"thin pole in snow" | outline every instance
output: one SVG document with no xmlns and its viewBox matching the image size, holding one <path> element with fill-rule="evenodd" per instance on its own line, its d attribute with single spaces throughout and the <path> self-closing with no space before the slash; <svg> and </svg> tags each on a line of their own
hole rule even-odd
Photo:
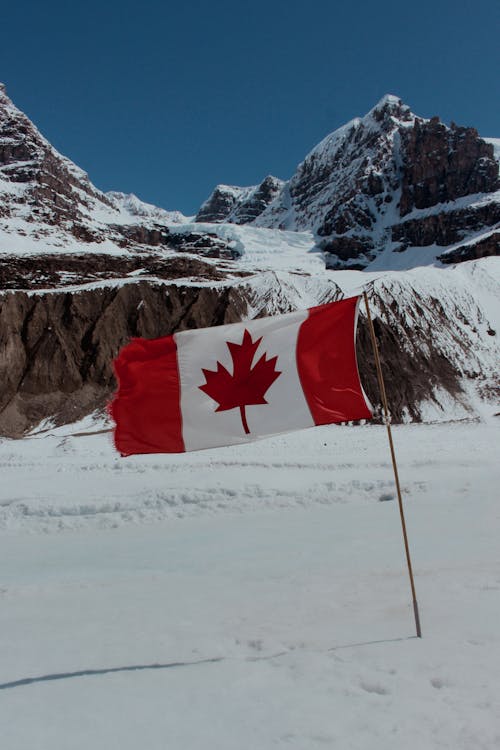
<svg viewBox="0 0 500 750">
<path fill-rule="evenodd" d="M 416 629 L 417 637 L 422 638 L 419 613 L 410 554 L 399 478 L 390 423 L 390 418 L 385 387 L 381 366 L 377 342 L 369 307 L 367 294 L 363 290 L 363 295 L 365 304 L 372 346 L 374 354 L 377 374 L 383 409 L 384 415 L 384 420 L 387 430 L 398 500 L 400 516 L 406 556 L 411 588 Z"/>
</svg>

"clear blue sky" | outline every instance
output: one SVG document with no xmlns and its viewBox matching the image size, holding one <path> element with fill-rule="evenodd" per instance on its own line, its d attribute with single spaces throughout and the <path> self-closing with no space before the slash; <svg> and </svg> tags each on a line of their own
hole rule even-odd
<svg viewBox="0 0 500 750">
<path fill-rule="evenodd" d="M 256 184 L 269 173 L 288 179 L 307 152 L 324 136 L 348 120 L 369 110 L 386 93 L 396 93 L 418 114 L 477 127 L 481 135 L 500 137 L 499 43 L 500 0 L 372 0 L 236 1 L 216 0 L 171 3 L 167 0 L 86 0 L 15 0 L 3 3 L 0 18 L 0 78 L 14 102 L 28 114 L 54 146 L 82 167 L 99 188 L 122 190 L 163 207 L 193 214 L 218 182 L 243 185 Z"/>
</svg>

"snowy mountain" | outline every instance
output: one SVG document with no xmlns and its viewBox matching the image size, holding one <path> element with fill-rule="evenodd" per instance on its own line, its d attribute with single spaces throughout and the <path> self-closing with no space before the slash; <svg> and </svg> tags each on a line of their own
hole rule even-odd
<svg viewBox="0 0 500 750">
<path fill-rule="evenodd" d="M 185 222 L 185 217 L 179 212 L 169 212 L 142 202 L 135 196 L 116 192 L 104 193 L 97 189 L 82 170 L 52 147 L 35 126 L 8 98 L 4 86 L 0 84 L 0 254 L 27 254 L 53 252 L 88 252 L 90 246 L 100 251 L 123 253 L 124 249 L 130 249 L 168 244 L 168 226 Z"/>
<path fill-rule="evenodd" d="M 105 195 L 111 202 L 124 216 L 124 218 L 137 219 L 149 219 L 166 224 L 177 223 L 181 224 L 186 222 L 187 218 L 179 211 L 168 211 L 140 200 L 135 194 L 126 194 L 114 191 L 108 191 Z"/>
<path fill-rule="evenodd" d="M 498 165 L 492 156 L 499 143 L 481 140 L 472 129 L 447 128 L 436 120 L 422 121 L 395 97 L 387 97 L 364 118 L 355 120 L 328 137 L 309 154 L 288 184 L 268 176 L 261 185 L 248 188 L 219 186 L 192 222 L 177 212 L 168 212 L 120 192 L 101 193 L 78 167 L 58 153 L 0 89 L 0 435 L 21 435 L 44 420 L 66 424 L 105 407 L 115 387 L 112 360 L 131 336 L 157 337 L 188 328 L 215 325 L 308 307 L 367 289 L 370 297 L 395 421 L 467 419 L 498 411 L 499 303 L 500 259 L 487 257 L 456 265 L 436 261 L 437 254 L 449 262 L 498 252 Z M 358 357 L 364 388 L 375 405 L 379 397 L 365 319 L 361 311 L 358 339 Z"/>
<path fill-rule="evenodd" d="M 256 220 L 279 195 L 285 186 L 285 182 L 272 176 L 267 176 L 260 185 L 245 188 L 223 185 L 218 185 L 208 199 L 201 207 L 196 217 L 196 222 L 230 222 L 238 224 L 250 223 Z"/>
<path fill-rule="evenodd" d="M 364 118 L 356 118 L 329 135 L 308 154 L 291 179 L 282 185 L 274 200 L 252 221 L 255 225 L 299 231 L 312 230 L 330 268 L 365 268 L 384 253 L 384 267 L 394 267 L 392 255 L 404 252 L 418 266 L 419 250 L 424 263 L 437 258 L 446 263 L 500 253 L 500 186 L 497 160 L 494 155 L 494 141 L 481 139 L 474 128 L 448 127 L 435 118 L 428 120 L 418 117 L 397 97 L 386 95 Z M 234 200 L 230 211 L 222 212 L 225 221 L 237 221 L 238 209 L 247 199 L 247 195 L 232 187 Z M 209 202 L 217 197 L 217 189 Z"/>
</svg>

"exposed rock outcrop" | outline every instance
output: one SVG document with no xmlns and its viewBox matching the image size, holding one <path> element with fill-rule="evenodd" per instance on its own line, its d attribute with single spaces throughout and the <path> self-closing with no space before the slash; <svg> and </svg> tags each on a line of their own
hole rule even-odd
<svg viewBox="0 0 500 750">
<path fill-rule="evenodd" d="M 474 260 L 489 256 L 500 255 L 500 231 L 496 231 L 483 237 L 477 241 L 461 245 L 439 256 L 437 259 L 446 264 L 459 263 L 465 261 Z"/>
<path fill-rule="evenodd" d="M 253 188 L 243 188 L 234 186 L 222 185 L 217 185 L 207 200 L 203 204 L 196 215 L 195 222 L 201 222 L 218 223 L 227 221 L 234 210 Z"/>
<path fill-rule="evenodd" d="M 469 206 L 454 210 L 446 210 L 448 206 L 443 206 L 443 210 L 438 213 L 433 213 L 414 219 L 409 219 L 391 227 L 391 239 L 400 245 L 394 249 L 401 252 L 410 246 L 424 247 L 434 244 L 444 247 L 455 244 L 487 227 L 494 227 L 500 223 L 500 202 L 488 202 L 481 205 Z"/>
<path fill-rule="evenodd" d="M 148 226 L 128 224 L 126 225 L 108 225 L 114 240 L 119 247 L 136 250 L 142 247 L 145 249 L 158 248 L 168 249 L 178 252 L 192 253 L 202 256 L 214 258 L 234 258 L 234 252 L 225 240 L 212 233 L 206 232 L 190 232 L 176 231 L 161 225 L 155 224 Z"/>
<path fill-rule="evenodd" d="M 53 255 L 47 254 L 42 256 L 12 257 L 0 257 L 0 290 L 52 290 L 115 279 L 124 283 L 148 277 L 173 281 L 179 279 L 202 282 L 211 281 L 222 281 L 226 275 L 221 269 L 196 257 L 150 255 L 146 254 L 118 256 L 102 254 Z M 234 270 L 233 276 L 246 276 L 248 272 Z"/>
<path fill-rule="evenodd" d="M 491 193 L 499 188 L 498 166 L 494 158 L 493 146 L 480 138 L 476 129 L 472 128 L 458 127 L 454 124 L 449 128 L 440 122 L 438 117 L 434 117 L 429 121 L 423 121 L 416 117 L 412 128 L 401 130 L 401 147 L 403 163 L 400 205 L 400 216 L 403 217 L 415 208 L 420 209 L 426 208 L 465 196 L 480 193 Z"/>
<path fill-rule="evenodd" d="M 229 218 L 236 224 L 243 224 L 250 223 L 257 219 L 279 194 L 285 182 L 272 176 L 267 176 L 262 183 L 250 192 L 246 198 L 241 201 Z"/>
</svg>

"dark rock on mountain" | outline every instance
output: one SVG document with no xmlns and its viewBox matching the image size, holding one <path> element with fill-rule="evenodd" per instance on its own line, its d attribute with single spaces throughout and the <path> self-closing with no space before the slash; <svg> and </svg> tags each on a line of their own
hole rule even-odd
<svg viewBox="0 0 500 750">
<path fill-rule="evenodd" d="M 361 260 L 358 262 L 352 259 L 370 257 L 372 249 L 371 241 L 368 238 L 347 237 L 343 238 L 338 237 L 332 238 L 327 242 L 322 245 L 324 253 L 326 269 L 335 270 L 340 270 L 344 269 L 347 262 L 350 270 L 364 270 L 366 263 Z"/>
<path fill-rule="evenodd" d="M 432 335 L 427 338 L 422 330 L 411 351 L 401 345 L 401 335 L 407 335 L 406 310 L 390 305 L 387 300 L 371 293 L 371 305 L 381 307 L 381 316 L 377 318 L 373 322 L 384 374 L 384 379 L 391 416 L 394 422 L 411 421 L 422 422 L 421 403 L 433 401 L 433 388 L 444 389 L 454 399 L 459 399 L 463 391 L 460 381 L 460 374 L 455 363 L 443 354 L 434 343 Z M 358 360 L 363 363 L 359 373 L 363 376 L 362 382 L 369 399 L 375 407 L 378 420 L 382 419 L 382 410 L 378 385 L 375 375 L 376 366 L 367 323 L 362 319 L 358 326 L 358 336 L 357 340 Z M 426 345 L 422 346 L 425 337 Z M 451 323 L 446 321 L 447 326 Z"/>
<path fill-rule="evenodd" d="M 437 116 L 428 121 L 423 121 L 416 118 L 412 128 L 401 130 L 401 141 L 403 165 L 402 174 L 402 189 L 400 203 L 400 216 L 403 217 L 415 208 L 422 209 L 477 193 L 490 193 L 500 188 L 498 165 L 494 159 L 493 146 L 480 138 L 476 129 L 472 128 L 458 127 L 454 124 L 449 128 L 440 122 Z"/>
<path fill-rule="evenodd" d="M 263 212 L 272 202 L 276 198 L 283 186 L 284 182 L 272 176 L 267 176 L 259 186 L 252 190 L 246 198 L 242 200 L 231 215 L 230 220 L 237 224 L 243 224 L 250 223 L 260 216 Z"/>
<path fill-rule="evenodd" d="M 129 282 L 146 277 L 169 280 L 186 279 L 197 281 L 222 281 L 226 274 L 214 265 L 195 257 L 190 257 L 150 255 L 109 256 L 104 254 L 82 254 L 69 256 L 60 254 L 22 257 L 0 257 L 0 290 L 49 290 L 113 279 Z M 249 273 L 235 271 L 233 275 L 243 277 Z"/>
<path fill-rule="evenodd" d="M 459 263 L 465 261 L 472 260 L 495 255 L 500 255 L 500 230 L 485 236 L 477 241 L 462 245 L 439 256 L 437 259 L 446 264 Z"/>
<path fill-rule="evenodd" d="M 500 202 L 490 202 L 483 205 L 464 207 L 460 209 L 444 211 L 440 213 L 434 213 L 415 219 L 409 219 L 393 226 L 391 230 L 391 239 L 401 245 L 394 251 L 401 251 L 410 246 L 417 246 L 422 247 L 434 244 L 445 247 L 461 241 L 469 235 L 478 232 L 486 227 L 493 227 L 500 223 Z"/>
<path fill-rule="evenodd" d="M 183 253 L 192 253 L 203 257 L 223 259 L 234 259 L 238 257 L 238 253 L 233 249 L 230 242 L 223 239 L 214 234 L 206 232 L 171 232 L 168 241 L 168 247 L 173 250 Z"/>
<path fill-rule="evenodd" d="M 174 231 L 164 226 L 154 224 L 149 226 L 127 224 L 125 225 L 109 225 L 113 237 L 117 245 L 121 248 L 137 249 L 142 246 L 146 248 L 162 248 L 184 253 L 192 253 L 207 257 L 233 259 L 234 253 L 226 241 L 211 233 Z"/>
</svg>

